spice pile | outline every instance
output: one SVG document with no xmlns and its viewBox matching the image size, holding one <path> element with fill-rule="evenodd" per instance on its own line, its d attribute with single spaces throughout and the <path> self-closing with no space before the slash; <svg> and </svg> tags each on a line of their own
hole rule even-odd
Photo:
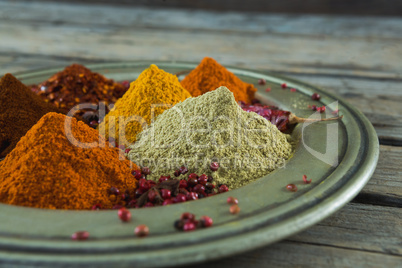
<svg viewBox="0 0 402 268">
<path fill-rule="evenodd" d="M 107 138 L 112 138 L 120 145 L 127 145 L 135 142 L 137 134 L 141 132 L 147 125 L 165 110 L 191 96 L 181 85 L 176 76 L 168 73 L 160 69 L 155 65 L 151 65 L 148 69 L 144 70 L 136 80 L 131 83 L 129 90 L 125 93 L 123 97 L 116 102 L 114 107 L 106 116 L 104 120 L 99 126 L 99 132 Z"/>
<path fill-rule="evenodd" d="M 21 137 L 25 135 L 30 128 L 45 114 L 49 112 L 56 112 L 59 110 L 54 106 L 45 102 L 35 94 L 31 90 L 10 74 L 5 74 L 0 80 L 0 158 L 5 157 L 8 153 L 12 151 Z"/>
<path fill-rule="evenodd" d="M 32 90 L 40 96 L 46 101 L 52 103 L 67 113 L 71 108 L 80 103 L 88 103 L 97 104 L 101 101 L 104 101 L 106 105 L 113 103 L 124 94 L 127 90 L 125 86 L 110 79 L 108 79 L 102 75 L 94 72 L 80 64 L 72 64 L 64 69 L 63 71 L 57 73 L 41 84 L 32 87 Z"/>
<path fill-rule="evenodd" d="M 96 203 L 101 204 L 103 208 L 111 208 L 116 204 L 125 205 L 120 196 L 110 197 L 110 187 L 118 187 L 122 192 L 126 190 L 133 194 L 136 188 L 136 179 L 131 173 L 132 169 L 139 168 L 128 160 L 119 161 L 119 148 L 110 148 L 108 143 L 100 136 L 97 131 L 78 121 L 74 118 L 70 118 L 71 122 L 71 133 L 65 132 L 65 121 L 69 119 L 63 115 L 49 112 L 38 121 L 19 142 L 14 150 L 7 156 L 5 160 L 0 162 L 0 202 L 17 205 L 42 208 L 59 209 L 89 209 Z M 89 143 L 95 143 L 93 148 L 84 148 L 89 146 Z M 79 143 L 87 143 L 85 147 L 79 145 Z"/>
<path fill-rule="evenodd" d="M 196 68 L 187 75 L 181 82 L 182 86 L 188 90 L 193 97 L 196 97 L 213 90 L 223 85 L 233 92 L 236 101 L 242 101 L 246 103 L 251 103 L 254 98 L 254 95 L 257 90 L 253 85 L 244 82 L 213 59 L 214 58 L 205 57 Z"/>
<path fill-rule="evenodd" d="M 147 166 L 152 170 L 151 179 L 156 180 L 162 175 L 174 176 L 176 170 L 184 164 L 190 173 L 211 175 L 218 185 L 225 184 L 232 189 L 240 187 L 265 175 L 283 164 L 285 160 L 289 158 L 292 152 L 292 147 L 289 136 L 282 133 L 272 124 L 257 114 L 243 111 L 236 102 L 232 92 L 225 87 L 224 86 L 195 98 L 190 98 L 167 110 L 157 118 L 155 122 L 151 124 L 149 128 L 139 134 L 137 142 L 130 146 L 131 150 L 128 154 L 129 159 L 143 166 Z M 214 173 L 211 169 L 211 162 L 218 162 L 220 166 L 219 170 Z"/>
</svg>

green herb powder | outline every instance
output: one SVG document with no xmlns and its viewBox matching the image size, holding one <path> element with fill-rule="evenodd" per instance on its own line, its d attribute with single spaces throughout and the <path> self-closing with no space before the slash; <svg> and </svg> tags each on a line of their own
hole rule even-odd
<svg viewBox="0 0 402 268">
<path fill-rule="evenodd" d="M 174 171 L 184 165 L 190 171 L 185 175 L 181 175 L 183 179 L 191 173 L 212 175 L 216 184 L 226 184 L 230 189 L 235 189 L 255 180 L 284 165 L 285 160 L 291 156 L 292 148 L 290 141 L 290 136 L 282 133 L 271 123 L 256 113 L 243 111 L 236 102 L 233 93 L 225 87 L 220 87 L 215 90 L 204 94 L 198 97 L 189 98 L 162 113 L 149 127 L 137 136 L 137 142 L 130 147 L 129 159 L 142 166 L 147 166 L 152 170 L 152 174 L 147 178 L 158 180 L 160 176 L 170 175 L 174 179 Z M 209 167 L 211 162 L 218 162 L 220 167 L 217 172 L 212 172 Z"/>
</svg>

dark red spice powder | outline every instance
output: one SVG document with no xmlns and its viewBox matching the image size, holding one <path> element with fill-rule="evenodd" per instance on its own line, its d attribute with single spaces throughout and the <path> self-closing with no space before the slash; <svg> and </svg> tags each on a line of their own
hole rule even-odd
<svg viewBox="0 0 402 268">
<path fill-rule="evenodd" d="M 55 74 L 46 81 L 36 86 L 35 84 L 31 89 L 46 101 L 52 103 L 67 113 L 71 108 L 80 103 L 86 103 L 99 104 L 102 100 L 106 105 L 113 103 L 125 93 L 127 89 L 123 84 L 117 83 L 113 80 L 109 79 L 98 73 L 94 72 L 80 64 L 72 64 L 64 69 L 64 70 Z"/>
<path fill-rule="evenodd" d="M 32 126 L 36 124 L 44 114 L 51 112 L 58 112 L 58 110 L 55 106 L 44 101 L 35 94 L 26 86 L 11 74 L 5 74 L 0 80 L 0 158 L 4 157 L 14 149 L 20 138 L 24 136 Z"/>
</svg>

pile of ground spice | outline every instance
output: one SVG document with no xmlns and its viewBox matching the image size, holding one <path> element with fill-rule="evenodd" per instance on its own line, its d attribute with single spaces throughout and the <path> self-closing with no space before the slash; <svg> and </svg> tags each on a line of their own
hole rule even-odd
<svg viewBox="0 0 402 268">
<path fill-rule="evenodd" d="M 0 158 L 4 157 L 13 150 L 20 138 L 25 135 L 30 128 L 44 115 L 49 112 L 57 112 L 58 110 L 55 106 L 45 102 L 35 94 L 27 87 L 11 74 L 5 74 L 0 80 Z"/>
<path fill-rule="evenodd" d="M 189 91 L 191 95 L 195 97 L 216 89 L 221 86 L 224 86 L 228 88 L 232 91 L 237 102 L 242 101 L 248 104 L 254 99 L 254 95 L 257 90 L 253 85 L 242 81 L 236 76 L 215 60 L 209 57 L 205 57 L 196 68 L 189 73 L 181 82 L 182 86 Z"/>
<path fill-rule="evenodd" d="M 80 103 L 89 103 L 98 104 L 101 100 L 107 105 L 111 103 L 115 103 L 117 99 L 121 97 L 128 90 L 125 86 L 110 79 L 98 73 L 94 72 L 80 64 L 72 64 L 64 69 L 64 70 L 55 74 L 46 81 L 36 86 L 31 89 L 45 100 L 54 104 L 66 113 L 74 106 Z"/>
<path fill-rule="evenodd" d="M 137 134 L 147 127 L 159 114 L 191 96 L 181 85 L 177 77 L 160 69 L 155 65 L 151 65 L 148 69 L 144 70 L 136 80 L 131 83 L 129 90 L 125 93 L 123 97 L 116 102 L 114 108 L 108 113 L 103 121 L 98 128 L 101 134 L 108 138 L 112 137 L 120 145 L 128 145 L 135 142 Z"/>
<path fill-rule="evenodd" d="M 120 200 L 110 199 L 109 190 L 113 187 L 117 187 L 123 194 L 127 189 L 133 196 L 137 181 L 131 173 L 132 169 L 139 169 L 127 159 L 119 161 L 119 149 L 109 147 L 109 143 L 105 142 L 104 138 L 100 137 L 97 131 L 71 117 L 67 117 L 61 114 L 48 113 L 39 120 L 18 143 L 16 147 L 0 164 L 0 202 L 23 206 L 54 209 L 74 209 L 78 210 L 89 209 L 95 204 L 99 204 L 104 208 L 111 208 Z M 78 142 L 85 143 L 96 143 L 93 148 L 79 146 Z M 71 122 L 71 126 L 65 130 L 66 122 Z"/>
<path fill-rule="evenodd" d="M 174 177 L 174 172 L 183 165 L 187 167 L 189 173 L 212 175 L 215 184 L 225 184 L 233 190 L 265 175 L 275 169 L 282 166 L 292 153 L 292 146 L 290 142 L 290 136 L 282 133 L 273 124 L 257 114 L 243 111 L 237 103 L 232 93 L 225 87 L 221 87 L 215 90 L 200 96 L 187 99 L 161 114 L 149 128 L 138 135 L 136 144 L 130 146 L 131 150 L 128 154 L 128 158 L 143 166 L 147 166 L 153 171 L 147 178 L 157 180 L 161 175 Z M 216 172 L 211 171 L 211 162 L 218 162 L 220 166 Z"/>
</svg>

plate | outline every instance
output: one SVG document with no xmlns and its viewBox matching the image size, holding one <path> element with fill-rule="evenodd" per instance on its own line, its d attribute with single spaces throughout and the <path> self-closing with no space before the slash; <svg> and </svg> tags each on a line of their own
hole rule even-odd
<svg viewBox="0 0 402 268">
<path fill-rule="evenodd" d="M 135 266 L 144 267 L 173 266 L 201 262 L 220 258 L 251 250 L 280 240 L 315 224 L 339 209 L 356 195 L 368 181 L 374 171 L 378 158 L 379 148 L 378 139 L 372 126 L 364 115 L 346 102 L 322 89 L 291 79 L 270 73 L 234 68 L 227 68 L 244 81 L 255 84 L 258 89 L 257 97 L 263 102 L 275 104 L 300 116 L 307 117 L 315 113 L 306 106 L 312 104 L 326 105 L 335 109 L 337 104 L 340 112 L 344 117 L 342 121 L 333 121 L 310 124 L 298 124 L 291 135 L 297 142 L 294 156 L 287 161 L 285 166 L 250 184 L 229 192 L 201 200 L 168 206 L 133 210 L 131 223 L 121 223 L 115 211 L 70 211 L 29 208 L 0 204 L 0 259 L 3 264 L 25 265 L 38 265 L 48 267 L 81 265 L 87 267 L 104 267 Z M 87 65 L 91 69 L 117 81 L 133 80 L 152 63 L 172 74 L 192 69 L 198 64 L 177 62 L 130 62 Z M 199 216 L 210 215 L 214 221 L 214 227 L 186 233 L 176 231 L 172 224 L 187 210 Z M 41 83 L 63 67 L 17 74 L 17 77 L 27 84 Z M 237 216 L 230 214 L 226 199 L 230 196 L 238 197 L 241 211 Z M 132 232 L 138 224 L 147 224 L 151 234 L 145 238 L 136 238 Z M 92 236 L 85 242 L 71 241 L 71 234 L 79 230 L 88 230 Z M 290 192 L 285 189 L 288 183 L 294 183 L 298 188 L 298 192 Z M 310 100 L 313 91 L 322 95 L 320 103 Z M 302 180 L 303 173 L 313 180 L 311 184 L 304 184 Z M 257 84 L 258 79 L 265 79 L 268 83 L 263 86 Z M 281 83 L 287 83 L 288 89 L 281 89 Z M 272 88 L 269 93 L 264 90 L 268 87 Z M 288 88 L 296 88 L 295 93 Z"/>
</svg>

